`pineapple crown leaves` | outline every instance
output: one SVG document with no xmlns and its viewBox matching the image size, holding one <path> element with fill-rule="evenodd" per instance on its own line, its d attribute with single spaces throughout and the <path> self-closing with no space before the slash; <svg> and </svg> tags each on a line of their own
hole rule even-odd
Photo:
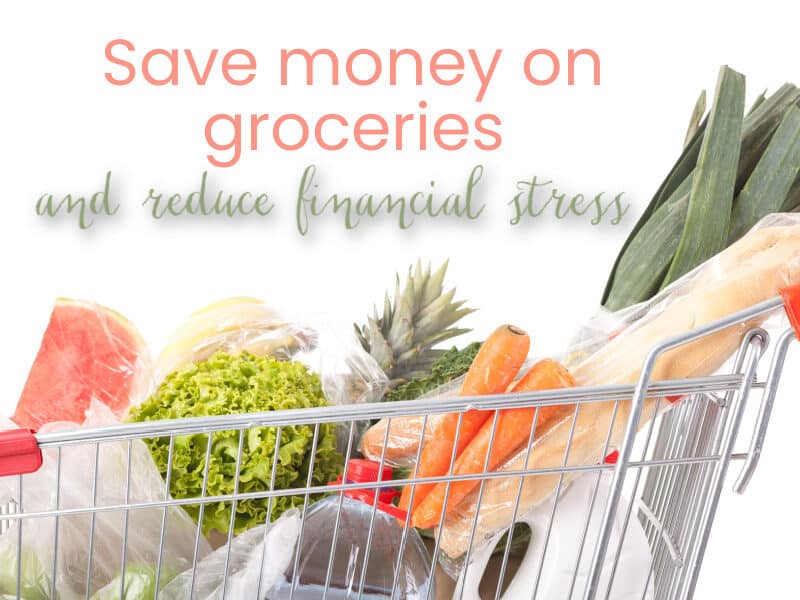
<svg viewBox="0 0 800 600">
<path fill-rule="evenodd" d="M 364 349 L 374 357 L 394 385 L 427 373 L 431 366 L 443 351 L 433 347 L 439 343 L 472 330 L 453 326 L 461 319 L 475 310 L 464 306 L 465 301 L 454 301 L 456 288 L 444 292 L 444 280 L 448 264 L 447 260 L 432 274 L 430 262 L 424 270 L 421 261 L 417 261 L 416 265 L 409 268 L 408 276 L 402 286 L 400 276 L 396 276 L 394 295 L 392 299 L 386 291 L 381 315 L 375 305 L 366 325 L 360 327 L 355 325 L 357 335 Z"/>
</svg>

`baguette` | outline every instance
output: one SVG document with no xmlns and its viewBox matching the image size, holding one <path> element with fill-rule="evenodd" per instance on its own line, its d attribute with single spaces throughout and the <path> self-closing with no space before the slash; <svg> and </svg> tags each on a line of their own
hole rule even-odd
<svg viewBox="0 0 800 600">
<path fill-rule="evenodd" d="M 782 288 L 800 282 L 800 226 L 773 226 L 753 231 L 728 249 L 664 292 L 643 318 L 595 353 L 572 368 L 578 386 L 631 383 L 638 379 L 641 366 L 651 348 L 666 338 L 683 333 L 778 295 Z M 761 322 L 763 318 L 736 325 L 663 354 L 655 363 L 652 380 L 698 377 L 712 374 L 735 352 L 744 333 Z M 586 403 L 578 410 L 567 462 L 569 466 L 596 464 L 601 461 L 610 427 L 609 448 L 619 447 L 631 407 L 628 401 L 620 403 L 612 424 L 615 402 Z M 486 479 L 473 543 L 478 544 L 509 525 L 513 514 L 520 477 Z M 571 415 L 537 436 L 529 456 L 525 447 L 500 470 L 520 470 L 526 468 L 562 468 L 573 419 Z M 446 519 L 441 538 L 441 547 L 450 557 L 457 558 L 467 552 L 476 514 L 477 496 L 476 490 L 465 498 Z M 552 495 L 558 485 L 560 474 L 544 474 L 524 477 L 518 512 L 519 517 Z M 657 402 L 650 397 L 645 403 L 639 425 L 640 429 L 654 414 Z M 580 472 L 564 473 L 563 486 L 578 476 Z"/>
</svg>

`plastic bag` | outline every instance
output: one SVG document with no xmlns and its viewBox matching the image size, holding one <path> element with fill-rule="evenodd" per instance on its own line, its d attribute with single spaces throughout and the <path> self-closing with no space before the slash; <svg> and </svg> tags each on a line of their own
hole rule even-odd
<svg viewBox="0 0 800 600">
<path fill-rule="evenodd" d="M 299 511 L 291 509 L 269 526 L 262 525 L 251 529 L 233 539 L 230 544 L 219 548 L 198 564 L 194 570 L 190 568 L 177 576 L 163 588 L 159 596 L 164 600 L 186 600 L 190 598 L 190 590 L 195 590 L 192 599 L 215 600 L 225 597 L 240 600 L 260 600 L 279 581 L 294 555 L 294 550 L 299 534 L 301 521 Z M 223 584 L 226 562 L 228 569 L 227 585 Z M 262 597 L 256 596 L 260 588 Z"/>
<path fill-rule="evenodd" d="M 413 469 L 416 458 L 416 450 L 419 446 L 420 440 L 420 435 L 424 422 L 425 427 L 424 438 L 426 443 L 430 438 L 444 415 L 439 413 L 426 416 L 410 416 L 392 420 L 382 419 L 364 431 L 360 437 L 359 449 L 362 455 L 367 459 L 380 462 L 383 457 L 384 464 L 399 469 Z M 452 397 L 457 394 L 463 380 L 463 376 L 449 382 L 430 392 L 423 395 L 418 399 L 432 399 Z M 391 428 L 387 436 L 386 429 Z M 385 443 L 387 450 L 382 449 Z"/>
<path fill-rule="evenodd" d="M 162 573 L 176 573 L 191 564 L 197 531 L 196 523 L 179 507 L 134 509 L 80 512 L 58 517 L 57 565 L 54 588 L 61 600 L 86 597 L 87 582 L 91 594 L 120 575 L 125 542 L 126 565 L 155 564 L 159 557 L 162 517 L 166 525 L 162 555 Z M 164 500 L 164 483 L 146 446 L 139 440 L 63 446 L 60 451 L 51 447 L 43 451 L 44 465 L 36 472 L 23 477 L 21 492 L 18 477 L 0 478 L 0 506 L 12 501 L 22 504 L 24 513 L 53 510 L 57 508 L 82 510 Z M 0 573 L 0 585 L 7 587 L 10 580 L 14 589 L 0 588 L 0 593 L 16 593 L 16 573 L 17 541 L 21 540 L 24 587 L 44 590 L 49 598 L 56 550 L 56 519 L 52 517 L 36 517 L 13 521 L 10 529 L 0 537 L 0 570 L 11 570 L 11 574 Z M 93 399 L 84 425 L 91 427 L 118 424 L 117 420 L 105 404 Z M 202 557 L 211 550 L 202 535 L 198 542 L 198 555 Z M 64 422 L 43 428 L 50 431 L 67 427 Z M 22 597 L 37 598 L 36 594 L 31 592 Z"/>
<path fill-rule="evenodd" d="M 172 335 L 157 360 L 155 381 L 159 383 L 170 373 L 190 363 L 201 361 L 220 351 L 235 354 L 246 352 L 259 356 L 273 356 L 281 360 L 299 360 L 320 375 L 324 392 L 329 403 L 339 405 L 380 400 L 389 383 L 384 372 L 369 354 L 365 352 L 351 332 L 345 334 L 323 321 L 290 319 L 256 298 L 236 297 L 217 302 L 192 314 Z"/>
<path fill-rule="evenodd" d="M 527 513 L 522 519 L 531 528 L 532 540 L 516 573 L 503 594 L 502 600 L 530 600 L 533 582 L 538 581 L 536 597 L 580 600 L 583 596 L 611 485 L 611 474 L 607 472 L 583 474 L 560 496 L 554 514 L 552 498 Z M 602 568 L 599 589 L 602 596 L 612 583 L 607 598 L 611 600 L 650 600 L 654 597 L 653 582 L 649 575 L 651 556 L 649 544 L 642 528 L 635 522 L 626 526 L 627 499 L 623 497 L 615 515 L 611 532 L 610 547 L 620 549 L 619 557 L 614 553 L 607 556 Z M 479 550 L 466 571 L 450 568 L 445 570 L 460 572 L 457 588 L 463 593 L 464 600 L 480 600 L 478 588 L 493 547 L 502 535 L 498 533 L 492 541 Z"/>
<path fill-rule="evenodd" d="M 119 419 L 124 419 L 130 405 L 138 403 L 152 385 L 152 365 L 148 349 L 133 324 L 115 311 L 95 303 L 77 300 L 58 299 L 53 308 L 48 326 L 12 418 L 19 427 L 39 430 L 44 424 L 56 421 L 82 422 L 92 399 L 107 405 Z"/>
<path fill-rule="evenodd" d="M 282 600 L 291 596 L 294 584 L 294 597 L 300 600 L 310 600 L 322 597 L 326 585 L 330 600 L 344 600 L 358 595 L 358 590 L 363 589 L 364 596 L 373 600 L 423 600 L 436 597 L 436 590 L 431 573 L 431 557 L 420 536 L 413 530 L 405 534 L 403 526 L 396 516 L 385 512 L 386 505 L 374 507 L 368 493 L 360 499 L 332 495 L 317 502 L 305 512 L 304 532 L 297 559 L 297 571 L 290 565 L 266 596 L 267 600 Z M 401 554 L 398 572 L 395 577 L 395 567 Z"/>
<path fill-rule="evenodd" d="M 800 218 L 796 215 L 774 215 L 765 219 L 738 242 L 671 285 L 648 302 L 631 308 L 618 315 L 600 317 L 608 326 L 600 328 L 590 326 L 579 339 L 581 353 L 569 348 L 563 358 L 581 387 L 635 382 L 645 359 L 652 347 L 662 341 L 777 296 L 782 288 L 800 282 Z M 480 546 L 511 524 L 520 477 L 486 479 L 479 511 L 477 505 L 477 489 L 463 500 L 447 518 L 442 532 L 441 547 L 451 557 L 457 558 L 465 554 L 475 531 L 475 545 Z M 680 379 L 713 374 L 733 356 L 744 333 L 766 321 L 760 317 L 663 353 L 655 363 L 652 380 Z M 621 402 L 616 412 L 613 401 L 586 403 L 578 412 L 566 463 L 570 466 L 592 465 L 604 461 L 603 448 L 615 449 L 621 442 L 630 408 L 630 402 Z M 534 441 L 530 455 L 524 447 L 499 470 L 562 468 L 573 421 L 571 414 Z M 577 473 L 536 474 L 524 478 L 518 514 L 523 516 L 551 496 L 561 480 L 564 486 L 577 477 Z M 654 415 L 656 408 L 667 410 L 672 403 L 649 398 L 645 400 L 639 427 L 643 427 Z"/>
<path fill-rule="evenodd" d="M 149 600 L 156 597 L 156 588 L 161 587 L 171 579 L 173 574 L 168 571 L 159 574 L 155 564 L 126 564 L 124 578 L 122 573 L 92 596 L 90 600 L 119 600 L 121 592 L 123 600 Z"/>
</svg>

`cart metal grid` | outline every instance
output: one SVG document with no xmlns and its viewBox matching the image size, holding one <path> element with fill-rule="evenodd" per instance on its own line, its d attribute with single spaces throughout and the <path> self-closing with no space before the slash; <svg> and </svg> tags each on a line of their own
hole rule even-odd
<svg viewBox="0 0 800 600">
<path fill-rule="evenodd" d="M 356 454 L 358 424 L 377 419 L 466 411 L 474 409 L 494 411 L 522 407 L 541 407 L 567 403 L 575 405 L 575 414 L 590 402 L 632 402 L 617 460 L 551 469 L 526 468 L 521 470 L 419 479 L 413 475 L 392 482 L 396 487 L 424 482 L 450 482 L 468 478 L 480 480 L 479 501 L 486 482 L 495 477 L 515 477 L 557 473 L 562 477 L 552 501 L 554 515 L 565 474 L 577 472 L 596 477 L 592 505 L 596 503 L 601 472 L 613 475 L 597 540 L 587 540 L 588 520 L 583 528 L 582 551 L 593 552 L 590 570 L 582 590 L 577 588 L 577 564 L 570 598 L 609 599 L 623 542 L 612 544 L 611 525 L 619 509 L 625 512 L 625 527 L 642 527 L 651 551 L 650 569 L 640 598 L 648 598 L 648 586 L 657 600 L 692 599 L 731 460 L 744 462 L 734 490 L 743 493 L 758 463 L 786 356 L 796 332 L 790 327 L 772 343 L 764 330 L 755 326 L 743 337 L 731 371 L 707 377 L 665 381 L 650 381 L 654 365 L 661 354 L 735 325 L 754 321 L 779 309 L 784 300 L 776 298 L 679 336 L 665 340 L 649 352 L 636 385 L 617 385 L 509 395 L 353 405 L 130 424 L 34 435 L 36 451 L 51 457 L 57 464 L 55 507 L 47 510 L 27 510 L 24 481 L 33 467 L 8 470 L 8 463 L 23 465 L 33 454 L 0 445 L 0 473 L 14 480 L 17 494 L 0 512 L 0 532 L 5 536 L 17 536 L 19 548 L 26 523 L 43 518 L 53 523 L 52 553 L 59 557 L 59 520 L 85 514 L 90 520 L 85 598 L 90 599 L 95 518 L 106 511 L 124 514 L 124 532 L 119 550 L 124 581 L 129 512 L 144 509 L 163 510 L 161 538 L 152 540 L 157 552 L 156 581 L 161 578 L 166 516 L 169 507 L 195 505 L 200 509 L 195 549 L 200 538 L 203 509 L 211 504 L 228 503 L 233 507 L 227 541 L 231 541 L 236 503 L 250 498 L 265 501 L 268 515 L 275 497 L 303 494 L 302 515 L 309 508 L 311 495 L 357 489 L 376 490 L 387 482 L 348 483 L 346 469 L 341 483 L 326 486 L 310 485 L 317 436 L 321 423 L 338 423 L 349 431 L 345 462 Z M 302 487 L 276 490 L 273 463 L 271 484 L 264 491 L 243 493 L 236 488 L 232 494 L 213 496 L 205 493 L 214 432 L 237 431 L 239 443 L 235 472 L 239 472 L 243 444 L 249 430 L 255 427 L 274 428 L 279 443 L 282 428 L 303 424 L 314 426 L 315 438 L 308 480 Z M 94 449 L 94 486 L 97 490 L 98 457 L 103 444 L 126 444 L 129 470 L 123 502 L 99 506 L 89 497 L 83 506 L 65 508 L 59 505 L 63 449 L 80 444 Z M 168 438 L 170 451 L 163 499 L 144 502 L 129 501 L 131 446 L 138 440 L 157 437 Z M 175 441 L 183 435 L 208 434 L 202 496 L 194 498 L 172 498 L 169 489 Z M 735 451 L 746 406 L 760 395 L 758 414 L 748 452 Z M 511 535 L 504 547 L 494 599 L 501 600 L 503 584 L 512 578 L 509 562 Z M 362 598 L 364 574 L 369 561 L 377 499 L 376 493 L 360 577 L 352 598 Z M 656 398 L 656 417 L 640 428 L 643 407 L 647 398 Z M 601 586 L 601 572 L 608 557 L 614 557 L 609 586 Z M 757 379 L 759 363 L 770 349 L 771 359 L 764 379 Z M 58 560 L 52 560 L 51 597 L 56 597 Z M 20 588 L 22 561 L 17 551 L 17 598 L 24 598 Z M 538 598 L 538 576 L 530 582 L 530 600 Z M 457 588 L 454 597 L 472 598 L 463 585 Z M 676 397 L 681 397 L 670 411 L 658 411 Z M 432 562 L 440 552 L 438 535 L 433 545 Z M 330 560 L 323 598 L 327 597 L 332 564 Z M 469 569 L 474 538 L 467 552 L 465 571 Z M 192 567 L 192 584 L 197 566 L 196 550 Z M 518 493 L 513 513 L 516 520 L 520 498 Z M 534 536 L 550 536 L 550 527 Z M 790 305 L 786 305 L 791 321 L 796 324 Z M 397 587 L 399 556 L 393 584 Z M 404 541 L 410 524 L 405 518 Z M 227 585 L 227 560 L 223 580 Z M 623 488 L 631 501 L 624 502 Z"/>
</svg>

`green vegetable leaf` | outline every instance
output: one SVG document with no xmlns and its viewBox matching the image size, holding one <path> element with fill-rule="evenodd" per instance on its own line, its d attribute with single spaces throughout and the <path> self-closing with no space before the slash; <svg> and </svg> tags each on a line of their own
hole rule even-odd
<svg viewBox="0 0 800 600">
<path fill-rule="evenodd" d="M 765 215 L 781 210 L 792 186 L 800 170 L 800 108 L 794 105 L 788 109 L 768 146 L 734 204 L 733 210 L 729 243 L 733 243 L 743 235 Z"/>
<path fill-rule="evenodd" d="M 630 253 L 630 247 L 642 228 L 648 223 L 660 206 L 670 199 L 675 197 L 679 188 L 686 186 L 687 192 L 691 183 L 692 175 L 696 165 L 708 120 L 704 120 L 698 127 L 693 137 L 686 145 L 680 157 L 658 189 L 643 213 L 629 234 L 618 255 L 610 273 L 602 298 L 601 303 L 609 309 L 608 300 L 614 287 L 618 285 L 623 281 L 623 277 L 618 273 L 619 265 L 626 253 Z M 620 308 L 631 304 L 634 302 L 624 300 L 618 291 L 615 295 L 617 299 L 616 303 Z"/>
<path fill-rule="evenodd" d="M 763 90 L 759 95 L 752 104 L 748 111 L 747 116 L 749 116 L 753 113 L 763 104 L 766 99 L 766 94 L 767 90 Z"/>
<path fill-rule="evenodd" d="M 417 378 L 399 386 L 385 395 L 384 401 L 410 400 L 415 399 L 460 376 L 467 372 L 481 346 L 481 342 L 475 342 L 460 350 L 454 347 L 442 354 L 432 366 L 429 374 L 425 377 Z"/>
<path fill-rule="evenodd" d="M 776 92 L 761 102 L 757 101 L 744 121 L 743 137 L 736 186 L 736 194 L 740 192 L 768 145 L 788 108 L 800 100 L 800 89 L 789 83 L 785 83 Z"/>
<path fill-rule="evenodd" d="M 606 308 L 613 311 L 619 310 L 633 304 L 647 300 L 657 292 L 676 252 L 685 221 L 689 202 L 689 193 L 685 190 L 682 195 L 676 194 L 658 208 L 632 241 L 628 251 L 622 257 L 617 268 L 617 281 L 605 303 Z"/>
<path fill-rule="evenodd" d="M 653 232 L 662 225 L 658 219 L 667 213 L 655 213 L 665 202 L 676 203 L 691 189 L 697 157 L 703 138 L 705 122 L 692 142 L 698 152 L 689 152 L 693 148 L 688 147 L 657 192 L 620 251 L 610 275 L 603 298 L 603 304 L 610 309 L 617 310 L 648 299 L 659 290 L 667 272 L 648 267 L 653 256 L 658 256 L 658 263 L 672 262 L 677 244 L 683 230 L 683 222 L 672 240 L 661 239 L 664 245 L 659 249 L 650 245 L 660 238 L 653 236 Z M 737 193 L 741 190 L 767 147 L 785 112 L 800 99 L 800 90 L 788 82 L 767 98 L 763 93 L 757 98 L 744 121 L 741 151 L 739 161 L 736 188 Z M 800 179 L 788 194 L 781 211 L 791 210 L 800 204 Z M 641 275 L 642 281 L 630 282 L 631 268 L 641 261 L 646 268 L 637 270 Z M 674 219 L 680 214 L 686 215 L 685 210 L 680 213 L 670 211 L 666 228 L 673 232 L 677 223 Z M 619 273 L 619 266 L 624 261 L 627 265 L 625 273 Z M 636 240 L 642 234 L 643 240 Z"/>
<path fill-rule="evenodd" d="M 706 111 L 706 91 L 702 90 L 693 110 L 684 140 L 684 148 L 690 145 L 693 141 L 700 127 L 701 123 Z"/>
<path fill-rule="evenodd" d="M 235 357 L 220 351 L 205 361 L 190 365 L 168 375 L 153 396 L 131 411 L 131 421 L 144 421 L 327 406 L 319 378 L 300 362 L 279 360 L 266 356 L 257 357 L 246 352 Z M 311 466 L 314 426 L 309 425 L 282 426 L 274 489 L 305 488 Z M 253 427 L 245 432 L 238 488 L 239 493 L 269 491 L 277 433 L 274 427 Z M 175 437 L 170 492 L 175 498 L 200 498 L 202 492 L 208 436 L 201 433 Z M 233 494 L 237 477 L 236 464 L 239 436 L 238 430 L 213 432 L 206 495 Z M 319 428 L 311 485 L 323 485 L 335 479 L 342 472 L 343 458 L 335 449 L 335 425 L 323 423 Z M 237 534 L 266 521 L 267 499 L 248 499 L 237 501 L 233 532 Z M 231 512 L 231 503 L 222 502 L 205 506 L 202 528 L 206 534 L 213 529 L 227 533 Z M 145 440 L 162 474 L 166 476 L 169 454 L 169 438 L 152 438 Z M 273 497 L 270 517 L 274 519 L 291 507 L 302 506 L 305 497 L 301 495 Z M 199 505 L 184 506 L 195 519 L 199 518 Z"/>
<path fill-rule="evenodd" d="M 744 114 L 745 86 L 744 76 L 727 67 L 721 68 L 713 104 L 693 179 L 687 214 L 682 236 L 673 261 L 662 284 L 662 288 L 691 270 L 726 247 L 740 153 Z"/>
<path fill-rule="evenodd" d="M 780 212 L 796 211 L 800 206 L 800 176 L 795 181 L 788 193 Z"/>
</svg>

